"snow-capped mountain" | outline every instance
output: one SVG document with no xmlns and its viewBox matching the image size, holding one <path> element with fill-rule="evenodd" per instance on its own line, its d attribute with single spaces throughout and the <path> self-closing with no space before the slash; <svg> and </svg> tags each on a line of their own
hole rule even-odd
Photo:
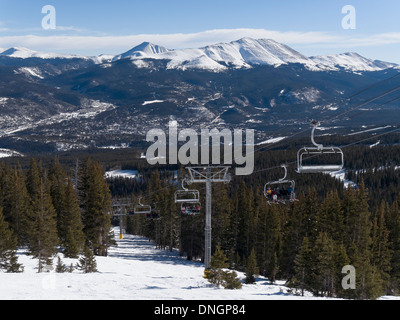
<svg viewBox="0 0 400 320">
<path fill-rule="evenodd" d="M 131 49 L 126 52 L 116 56 L 111 59 L 114 61 L 126 58 L 131 58 L 135 57 L 139 58 L 143 58 L 156 56 L 160 54 L 168 52 L 169 50 L 164 47 L 147 42 L 143 42 L 143 43 Z"/>
<path fill-rule="evenodd" d="M 34 51 L 27 48 L 19 47 L 12 47 L 0 53 L 0 56 L 5 56 L 13 58 L 27 59 L 30 58 L 51 59 L 61 59 L 59 58 L 66 59 L 70 59 L 77 58 L 86 59 L 86 57 L 77 55 L 70 55 L 53 53 L 49 53 Z"/>
<path fill-rule="evenodd" d="M 265 39 L 256 40 L 251 38 L 245 38 L 228 43 L 221 43 L 196 49 L 191 49 L 169 50 L 163 47 L 146 42 L 136 47 L 121 55 L 115 56 L 114 61 L 126 58 L 133 60 L 152 59 L 164 59 L 169 61 L 168 68 L 182 69 L 193 68 L 221 71 L 230 68 L 249 68 L 253 65 L 268 65 L 277 66 L 289 63 L 300 63 L 312 69 L 316 69 L 316 63 L 289 47 L 273 40 Z"/>
<path fill-rule="evenodd" d="M 97 64 L 109 62 L 115 57 L 111 55 L 102 54 L 98 56 L 91 56 L 89 57 L 81 55 L 71 54 L 64 54 L 45 52 L 41 52 L 22 47 L 13 47 L 5 50 L 0 48 L 0 57 L 6 58 L 29 59 L 34 59 L 52 60 L 50 59 L 73 60 L 71 59 L 79 60 L 92 61 Z"/>
<path fill-rule="evenodd" d="M 97 148 L 141 142 L 149 128 L 164 128 L 171 117 L 187 128 L 200 128 L 211 125 L 217 128 L 252 128 L 257 130 L 257 141 L 267 141 L 276 133 L 279 137 L 291 135 L 294 130 L 309 124 L 309 117 L 330 118 L 334 113 L 341 114 L 352 106 L 365 101 L 365 95 L 356 96 L 349 104 L 344 99 L 365 88 L 370 88 L 370 96 L 382 94 L 390 84 L 387 80 L 399 73 L 399 65 L 368 59 L 354 53 L 313 57 L 307 57 L 287 46 L 272 40 L 244 38 L 230 43 L 220 43 L 199 48 L 172 50 L 149 42 L 145 42 L 119 55 L 102 55 L 94 57 L 44 53 L 18 47 L 0 51 L 0 146 L 23 153 L 86 148 L 95 144 Z M 390 103 L 372 105 L 364 110 L 362 120 L 350 118 L 345 127 L 354 126 L 357 131 L 360 125 L 385 125 L 399 122 L 399 107 L 393 97 L 388 97 Z M 338 126 L 344 120 L 338 118 Z"/>
<path fill-rule="evenodd" d="M 220 43 L 196 49 L 191 49 L 169 50 L 164 47 L 147 42 L 145 42 L 122 54 L 114 57 L 113 61 L 130 58 L 137 66 L 148 67 L 147 63 L 138 63 L 138 61 L 146 59 L 160 59 L 169 61 L 167 67 L 173 69 L 203 69 L 217 71 L 227 70 L 229 68 L 250 68 L 257 65 L 268 65 L 277 67 L 286 64 L 300 64 L 305 66 L 308 70 L 317 71 L 328 71 L 347 70 L 352 72 L 365 71 L 376 71 L 396 67 L 396 64 L 368 59 L 361 56 L 355 53 L 347 53 L 336 55 L 332 55 L 311 57 L 307 57 L 286 45 L 270 39 L 261 39 L 244 38 L 228 43 Z"/>
<path fill-rule="evenodd" d="M 54 59 L 72 59 L 101 64 L 114 62 L 129 58 L 137 67 L 147 68 L 152 66 L 145 61 L 150 59 L 167 61 L 167 69 L 199 69 L 219 72 L 231 69 L 250 68 L 261 65 L 265 65 L 277 67 L 289 64 L 299 64 L 312 71 L 332 71 L 345 70 L 351 72 L 378 71 L 398 67 L 396 64 L 382 61 L 368 59 L 356 53 L 346 53 L 335 55 L 328 55 L 307 57 L 286 45 L 270 39 L 261 39 L 244 38 L 228 43 L 221 43 L 210 45 L 200 48 L 179 49 L 175 50 L 166 48 L 162 46 L 148 42 L 144 42 L 121 54 L 115 55 L 84 56 L 71 54 L 63 54 L 39 52 L 20 47 L 14 47 L 1 52 L 0 57 L 25 59 L 36 58 L 47 60 Z"/>
<path fill-rule="evenodd" d="M 333 70 L 337 70 L 342 69 L 354 72 L 361 71 L 378 71 L 391 68 L 398 67 L 398 65 L 391 63 L 375 60 L 368 59 L 356 53 L 342 53 L 344 54 L 329 55 L 310 57 L 311 60 L 317 64 L 317 66 L 329 67 Z"/>
</svg>

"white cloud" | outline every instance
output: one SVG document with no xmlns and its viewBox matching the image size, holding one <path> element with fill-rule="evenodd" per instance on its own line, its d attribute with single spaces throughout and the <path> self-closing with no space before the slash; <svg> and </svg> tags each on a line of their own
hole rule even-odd
<svg viewBox="0 0 400 320">
<path fill-rule="evenodd" d="M 161 45 L 171 49 L 190 48 L 201 47 L 210 44 L 233 41 L 243 37 L 262 38 L 269 38 L 290 45 L 303 45 L 323 47 L 335 47 L 337 48 L 379 46 L 387 44 L 400 43 L 400 33 L 388 33 L 355 37 L 331 34 L 326 32 L 285 32 L 261 29 L 223 29 L 211 30 L 195 33 L 155 34 L 145 34 L 118 36 L 114 36 L 106 35 L 102 36 L 76 35 L 56 35 L 44 36 L 32 35 L 10 36 L 0 37 L 0 47 L 8 48 L 15 46 L 26 47 L 33 50 L 97 55 L 102 53 L 117 54 L 125 51 L 142 42 L 147 41 Z M 69 29 L 73 27 L 65 27 Z"/>
</svg>

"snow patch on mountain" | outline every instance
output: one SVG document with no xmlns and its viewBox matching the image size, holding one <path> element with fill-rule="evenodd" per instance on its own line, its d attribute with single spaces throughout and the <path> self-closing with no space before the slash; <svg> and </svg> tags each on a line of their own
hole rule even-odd
<svg viewBox="0 0 400 320">
<path fill-rule="evenodd" d="M 39 68 L 34 68 L 24 67 L 18 68 L 20 69 L 13 71 L 17 74 L 24 74 L 28 76 L 32 76 L 40 79 L 44 79 L 44 78 L 41 74 L 41 72 Z"/>
<path fill-rule="evenodd" d="M 0 158 L 17 157 L 23 157 L 24 155 L 14 150 L 7 149 L 1 148 L 0 149 Z"/>
<path fill-rule="evenodd" d="M 163 100 L 153 100 L 149 101 L 145 101 L 142 105 L 143 106 L 151 104 L 162 103 L 165 101 Z"/>
<path fill-rule="evenodd" d="M 110 170 L 105 173 L 106 178 L 117 178 L 119 177 L 132 179 L 136 179 L 139 174 L 140 173 L 136 170 Z"/>
</svg>

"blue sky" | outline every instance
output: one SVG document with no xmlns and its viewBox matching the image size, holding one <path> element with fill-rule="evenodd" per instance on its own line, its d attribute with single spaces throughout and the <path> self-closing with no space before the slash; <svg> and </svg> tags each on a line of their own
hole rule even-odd
<svg viewBox="0 0 400 320">
<path fill-rule="evenodd" d="M 370 58 L 400 63 L 400 21 L 398 17 L 400 10 L 400 1 L 396 0 L 373 1 L 369 0 L 280 0 L 249 0 L 245 1 L 231 0 L 204 0 L 200 1 L 184 0 L 117 0 L 111 1 L 95 0 L 0 0 L 0 48 L 7 48 L 13 46 L 23 46 L 34 50 L 92 55 L 97 55 L 102 53 L 117 54 L 127 50 L 143 41 L 149 41 L 171 48 L 197 47 L 213 43 L 233 41 L 245 36 L 256 38 L 270 38 L 288 45 L 306 55 L 330 54 L 354 51 Z M 43 30 L 41 25 L 44 15 L 41 11 L 44 5 L 53 5 L 56 10 L 56 30 Z M 342 7 L 351 4 L 356 10 L 356 30 L 346 30 L 342 28 Z"/>
</svg>

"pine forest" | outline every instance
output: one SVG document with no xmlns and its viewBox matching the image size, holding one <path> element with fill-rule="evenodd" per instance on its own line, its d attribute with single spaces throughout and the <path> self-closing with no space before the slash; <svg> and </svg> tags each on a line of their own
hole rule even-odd
<svg viewBox="0 0 400 320">
<path fill-rule="evenodd" d="M 279 164 L 291 162 L 297 148 L 290 146 L 257 153 L 255 173 L 249 176 L 232 178 L 231 183 L 212 185 L 212 252 L 220 258 L 224 267 L 246 273 L 246 282 L 252 283 L 255 275 L 264 275 L 272 283 L 283 279 L 296 294 L 303 294 L 306 290 L 316 296 L 356 299 L 375 299 L 383 295 L 400 295 L 400 172 L 397 166 L 400 160 L 400 147 L 396 142 L 371 148 L 361 145 L 345 149 L 347 176 L 354 184 L 346 188 L 343 182 L 327 174 L 297 174 L 289 167 L 289 176 L 296 180 L 296 201 L 283 205 L 270 205 L 263 194 L 265 182 L 280 178 Z M 158 248 L 166 250 L 178 249 L 181 255 L 190 260 L 204 260 L 205 186 L 193 184 L 189 188 L 198 190 L 201 195 L 201 214 L 192 216 L 183 215 L 179 204 L 174 202 L 174 194 L 187 174 L 185 167 L 149 166 L 136 156 L 131 159 L 114 154 L 93 155 L 93 157 L 79 156 L 42 157 L 1 163 L 0 170 L 0 268 L 3 272 L 23 272 L 23 265 L 19 264 L 16 251 L 23 246 L 38 261 L 38 273 L 46 266 L 54 263 L 54 254 L 61 250 L 66 257 L 77 258 L 84 255 L 88 259 L 82 260 L 81 268 L 86 269 L 95 256 L 107 256 L 108 247 L 115 245 L 110 227 L 120 224 L 119 217 L 113 217 L 113 203 L 128 198 L 129 206 L 122 222 L 127 233 L 145 236 L 155 242 Z M 140 198 L 157 209 L 159 219 L 146 219 L 145 215 L 130 214 Z M 355 290 L 345 290 L 342 285 L 342 268 L 347 265 L 353 265 L 357 273 Z M 105 172 L 116 165 L 121 168 L 138 170 L 140 174 L 136 179 L 120 178 L 106 178 Z"/>
</svg>

